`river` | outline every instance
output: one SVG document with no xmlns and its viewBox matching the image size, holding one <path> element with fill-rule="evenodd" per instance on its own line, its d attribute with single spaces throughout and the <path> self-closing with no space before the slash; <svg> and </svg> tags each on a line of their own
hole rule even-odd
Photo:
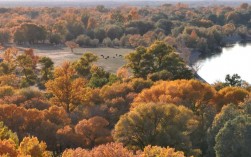
<svg viewBox="0 0 251 157">
<path fill-rule="evenodd" d="M 205 59 L 201 59 L 196 63 L 199 70 L 198 69 L 198 74 L 205 80 L 209 83 L 211 84 L 217 81 L 225 81 L 225 76 L 228 74 L 232 75 L 234 74 L 238 74 L 244 80 L 251 84 L 251 43 L 245 44 L 244 44 L 237 43 L 230 47 L 225 47 L 220 54 L 214 55 Z"/>
</svg>

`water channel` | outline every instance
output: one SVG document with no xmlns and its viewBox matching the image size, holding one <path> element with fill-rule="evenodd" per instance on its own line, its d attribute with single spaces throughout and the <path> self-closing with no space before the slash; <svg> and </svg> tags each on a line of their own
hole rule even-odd
<svg viewBox="0 0 251 157">
<path fill-rule="evenodd" d="M 196 63 L 199 68 L 198 73 L 201 77 L 209 83 L 211 84 L 217 81 L 225 81 L 225 76 L 228 74 L 232 75 L 234 74 L 238 74 L 244 80 L 251 84 L 251 43 L 245 44 L 237 43 L 229 47 L 225 47 L 220 54 L 214 55 L 210 57 L 200 60 Z"/>
</svg>

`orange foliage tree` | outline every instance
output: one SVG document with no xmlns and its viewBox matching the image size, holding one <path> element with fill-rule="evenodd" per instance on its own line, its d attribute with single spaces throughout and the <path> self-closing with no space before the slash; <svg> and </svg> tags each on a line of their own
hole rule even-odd
<svg viewBox="0 0 251 157">
<path fill-rule="evenodd" d="M 79 47 L 80 46 L 76 43 L 72 41 L 67 41 L 66 40 L 65 45 L 70 48 L 72 53 L 73 53 L 73 51 L 74 49 Z"/>
<path fill-rule="evenodd" d="M 139 13 L 138 15 L 138 10 L 136 8 L 132 8 L 129 13 L 127 18 L 128 18 L 129 21 L 134 20 L 138 20 L 140 17 Z"/>
<path fill-rule="evenodd" d="M 118 75 L 116 76 L 122 79 L 128 79 L 130 75 L 129 71 L 126 67 L 122 67 L 118 69 L 116 74 Z"/>
<path fill-rule="evenodd" d="M 16 63 L 15 62 L 18 54 L 18 50 L 14 48 L 8 48 L 7 51 L 6 49 L 2 55 L 3 62 L 0 63 L 0 73 L 1 75 L 12 74 L 14 71 L 16 67 Z"/>
<path fill-rule="evenodd" d="M 64 126 L 64 127 L 57 130 L 57 135 L 56 133 L 57 141 L 57 151 L 61 152 L 66 149 L 69 148 L 75 148 L 82 147 L 86 147 L 86 145 L 85 141 L 84 141 L 82 136 L 78 134 L 76 134 L 75 130 L 69 125 Z"/>
<path fill-rule="evenodd" d="M 183 105 L 195 111 L 200 108 L 201 104 L 208 104 L 215 97 L 216 93 L 215 89 L 209 85 L 196 80 L 176 80 L 174 81 L 164 82 L 160 82 L 153 86 L 149 89 L 145 90 L 142 92 L 135 98 L 133 106 L 137 105 L 137 103 L 140 103 L 145 102 L 143 103 L 153 102 L 174 103 L 174 104 Z"/>
<path fill-rule="evenodd" d="M 133 154 L 133 153 L 125 148 L 123 146 L 121 143 L 109 143 L 111 144 L 101 145 L 89 151 L 84 149 L 79 148 L 75 150 L 69 149 L 65 151 L 62 155 L 62 157 L 75 157 L 79 156 L 90 157 L 126 157 L 138 157 L 134 155 Z"/>
<path fill-rule="evenodd" d="M 226 87 L 222 89 L 217 93 L 219 93 L 216 98 L 215 101 L 216 102 L 218 111 L 220 111 L 223 106 L 223 105 L 227 105 L 231 103 L 238 105 L 239 104 L 243 102 L 244 102 L 244 100 L 250 96 L 250 92 L 245 89 L 244 89 L 240 87 Z"/>
<path fill-rule="evenodd" d="M 11 140 L 0 140 L 0 156 L 16 157 L 18 154 L 18 152 L 16 148 L 16 144 Z"/>
<path fill-rule="evenodd" d="M 208 84 L 195 80 L 178 80 L 166 82 L 162 81 L 157 83 L 149 89 L 144 90 L 136 97 L 132 107 L 134 107 L 141 103 L 155 102 L 166 103 L 173 103 L 177 105 L 183 105 L 191 109 L 198 116 L 199 120 L 199 124 L 198 128 L 195 133 L 193 133 L 192 137 L 194 145 L 203 149 L 206 147 L 206 130 L 211 124 L 216 113 L 215 104 L 213 103 L 217 93 L 215 89 Z"/>
<path fill-rule="evenodd" d="M 130 105 L 130 104 L 133 100 L 135 98 L 136 94 L 134 91 L 132 84 L 128 83 L 113 83 L 115 84 L 105 86 L 100 90 L 100 94 L 99 94 L 102 100 L 102 102 L 101 103 L 104 108 L 106 108 L 106 113 L 104 117 L 109 121 L 111 126 L 115 125 L 121 115 L 129 111 Z"/>
<path fill-rule="evenodd" d="M 47 145 L 50 150 L 55 150 L 57 141 L 56 136 L 56 131 L 60 128 L 66 125 L 69 125 L 70 121 L 67 114 L 63 108 L 60 108 L 55 106 L 48 110 L 38 111 L 40 110 L 32 109 L 26 109 L 22 107 L 18 107 L 15 105 L 7 105 L 1 104 L 0 107 L 0 121 L 3 121 L 5 125 L 9 127 L 12 130 L 17 133 L 19 139 L 22 139 L 28 135 L 36 136 L 37 137 L 41 140 L 46 141 Z M 47 133 L 50 132 L 50 134 Z"/>
<path fill-rule="evenodd" d="M 84 104 L 88 99 L 91 93 L 91 89 L 85 87 L 86 83 L 87 83 L 85 79 L 81 78 L 79 78 L 73 79 L 76 74 L 76 72 L 69 62 L 65 62 L 62 66 L 55 69 L 54 76 L 54 80 L 52 80 L 48 81 L 45 85 L 48 93 L 50 93 L 54 96 L 51 99 L 52 103 L 59 106 L 63 106 L 67 112 L 68 113 L 73 110 L 79 105 Z"/>
<path fill-rule="evenodd" d="M 75 130 L 77 134 L 80 134 L 83 139 L 86 143 L 86 145 L 92 148 L 97 145 L 99 144 L 106 143 L 112 141 L 112 139 L 110 133 L 110 132 L 107 127 L 109 124 L 109 122 L 105 119 L 101 117 L 96 116 L 87 120 L 85 119 L 81 121 L 75 126 Z"/>
</svg>

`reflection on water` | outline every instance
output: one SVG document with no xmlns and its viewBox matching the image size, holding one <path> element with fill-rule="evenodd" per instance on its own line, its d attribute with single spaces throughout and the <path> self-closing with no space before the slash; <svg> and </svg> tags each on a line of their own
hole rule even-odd
<svg viewBox="0 0 251 157">
<path fill-rule="evenodd" d="M 200 70 L 199 68 L 198 74 L 209 83 L 213 83 L 216 81 L 224 81 L 227 74 L 231 74 L 232 75 L 236 73 L 241 76 L 242 79 L 250 83 L 251 83 L 251 43 L 246 44 L 242 43 L 237 43 L 239 44 L 235 44 L 231 47 L 229 47 L 223 48 L 222 53 L 213 56 L 202 60 L 197 62 L 197 67 L 199 64 Z"/>
</svg>

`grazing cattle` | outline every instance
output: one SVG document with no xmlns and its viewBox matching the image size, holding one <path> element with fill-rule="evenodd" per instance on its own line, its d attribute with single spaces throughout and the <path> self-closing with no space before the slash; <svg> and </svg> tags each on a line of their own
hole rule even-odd
<svg viewBox="0 0 251 157">
<path fill-rule="evenodd" d="M 119 57 L 124 57 L 121 55 L 119 55 Z"/>
<path fill-rule="evenodd" d="M 115 57 L 114 57 L 112 58 L 117 58 Z"/>
<path fill-rule="evenodd" d="M 118 56 L 118 54 L 115 55 Z"/>
</svg>

